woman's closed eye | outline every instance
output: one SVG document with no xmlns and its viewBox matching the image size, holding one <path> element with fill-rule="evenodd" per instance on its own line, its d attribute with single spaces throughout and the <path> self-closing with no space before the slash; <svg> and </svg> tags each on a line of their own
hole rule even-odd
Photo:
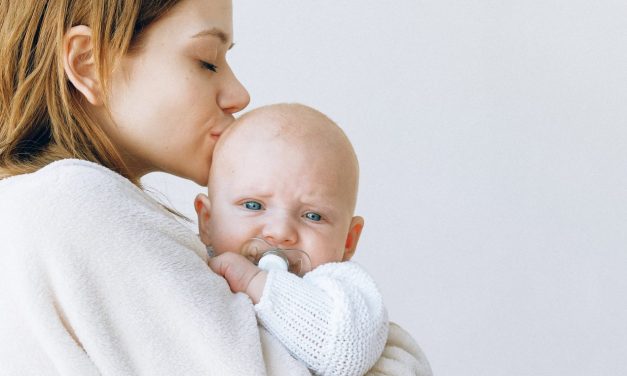
<svg viewBox="0 0 627 376">
<path fill-rule="evenodd" d="M 217 72 L 218 67 L 214 64 L 203 61 L 199 62 L 201 63 L 202 68 L 209 70 L 213 72 Z"/>
<path fill-rule="evenodd" d="M 258 211 L 263 210 L 263 205 L 260 203 L 256 201 L 250 200 L 251 201 L 247 201 L 242 204 L 246 209 L 254 211 Z"/>
</svg>

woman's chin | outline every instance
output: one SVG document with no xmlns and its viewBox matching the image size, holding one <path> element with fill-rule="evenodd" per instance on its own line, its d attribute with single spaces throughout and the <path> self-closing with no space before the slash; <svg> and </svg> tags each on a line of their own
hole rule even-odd
<svg viewBox="0 0 627 376">
<path fill-rule="evenodd" d="M 188 179 L 201 186 L 205 187 L 208 185 L 208 181 L 210 165 L 211 164 L 204 166 L 199 166 L 195 171 L 191 171 L 189 176 L 187 176 Z"/>
</svg>

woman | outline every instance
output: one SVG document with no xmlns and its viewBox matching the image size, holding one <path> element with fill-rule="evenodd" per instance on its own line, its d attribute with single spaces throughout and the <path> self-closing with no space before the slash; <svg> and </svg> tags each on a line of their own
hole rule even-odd
<svg viewBox="0 0 627 376">
<path fill-rule="evenodd" d="M 162 374 L 166 375 L 197 374 L 240 375 L 309 373 L 263 332 L 260 337 L 251 303 L 243 296 L 231 294 L 225 282 L 207 268 L 204 246 L 170 214 L 137 187 L 140 176 L 152 171 L 165 171 L 205 185 L 214 144 L 236 113 L 248 105 L 249 95 L 232 73 L 224 57 L 232 45 L 231 0 L 135 1 L 15 1 L 0 3 L 0 178 L 0 298 L 0 368 L 3 374 L 18 375 Z"/>
<path fill-rule="evenodd" d="M 214 145 L 235 114 L 248 105 L 249 95 L 236 79 L 226 62 L 226 54 L 233 44 L 231 0 L 109 0 L 47 0 L 36 1 L 0 0 L 0 235 L 0 370 L 7 375 L 135 375 L 207 375 L 290 375 L 309 374 L 305 367 L 291 358 L 275 339 L 258 329 L 251 303 L 244 295 L 233 295 L 224 280 L 209 270 L 204 245 L 168 211 L 145 194 L 139 187 L 139 178 L 152 170 L 171 173 L 205 185 Z M 387 350 L 373 371 L 378 375 L 397 366 L 395 374 L 428 373 L 428 365 L 409 338 L 398 338 Z M 398 354 L 418 361 L 396 362 Z"/>
</svg>

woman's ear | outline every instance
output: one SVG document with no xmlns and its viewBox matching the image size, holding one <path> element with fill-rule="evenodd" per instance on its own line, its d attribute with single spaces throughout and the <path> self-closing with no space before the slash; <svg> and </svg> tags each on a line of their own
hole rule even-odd
<svg viewBox="0 0 627 376">
<path fill-rule="evenodd" d="M 204 194 L 198 194 L 194 201 L 194 207 L 196 211 L 198 218 L 199 234 L 202 242 L 206 245 L 211 245 L 210 242 L 209 221 L 211 213 L 211 204 L 209 198 Z"/>
<path fill-rule="evenodd" d="M 65 72 L 73 86 L 83 95 L 88 102 L 95 106 L 99 106 L 103 104 L 103 95 L 95 62 L 93 51 L 93 42 L 91 28 L 83 25 L 78 25 L 69 29 L 64 36 L 63 45 L 63 53 L 62 58 Z"/>
<path fill-rule="evenodd" d="M 361 234 L 364 224 L 364 220 L 361 216 L 356 216 L 352 218 L 347 237 L 345 245 L 345 249 L 342 261 L 348 261 L 354 256 L 356 249 L 357 244 Z"/>
</svg>

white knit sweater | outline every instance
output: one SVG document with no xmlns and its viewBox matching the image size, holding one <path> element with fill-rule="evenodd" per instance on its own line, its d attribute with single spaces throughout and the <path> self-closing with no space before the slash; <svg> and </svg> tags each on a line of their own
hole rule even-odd
<svg viewBox="0 0 627 376">
<path fill-rule="evenodd" d="M 295 357 L 305 362 L 314 373 L 319 375 L 354 376 L 362 375 L 373 366 L 382 353 L 388 334 L 387 314 L 380 294 L 373 280 L 363 269 L 353 262 L 323 264 L 301 278 L 285 271 L 270 271 L 261 299 L 255 307 L 259 322 L 281 341 Z"/>
<path fill-rule="evenodd" d="M 122 177 L 99 165 L 75 160 L 66 160 L 51 164 L 35 173 L 0 180 L 0 375 L 32 376 L 61 375 L 265 375 L 309 375 L 307 368 L 291 357 L 279 342 L 258 328 L 252 303 L 245 294 L 231 294 L 227 282 L 208 268 L 204 246 L 194 233 L 179 223 L 146 194 Z"/>
<path fill-rule="evenodd" d="M 50 164 L 36 173 L 0 180 L 0 375 L 32 376 L 65 375 L 221 375 L 309 375 L 307 368 L 288 353 L 277 339 L 258 327 L 252 303 L 246 295 L 231 293 L 226 281 L 208 269 L 205 248 L 195 234 L 179 223 L 156 202 L 126 179 L 99 165 L 77 160 L 64 160 Z M 374 376 L 410 375 L 431 376 L 428 362 L 409 334 L 391 323 L 385 350 L 368 374 Z"/>
</svg>

